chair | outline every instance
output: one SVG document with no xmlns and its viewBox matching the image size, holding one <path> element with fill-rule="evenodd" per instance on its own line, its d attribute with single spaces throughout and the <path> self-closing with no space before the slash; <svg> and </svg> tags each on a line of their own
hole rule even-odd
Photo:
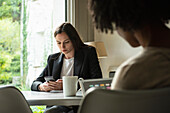
<svg viewBox="0 0 170 113">
<path fill-rule="evenodd" d="M 132 91 L 126 90 L 122 91 L 110 90 L 102 89 L 90 88 L 87 92 L 87 94 L 81 102 L 81 104 L 79 108 L 79 112 L 77 113 L 170 113 L 170 88 L 166 88 L 149 90 L 140 90 Z"/>
<path fill-rule="evenodd" d="M 32 113 L 31 109 L 22 93 L 16 88 L 13 86 L 2 86 L 4 87 L 0 87 L 0 113 Z"/>
</svg>

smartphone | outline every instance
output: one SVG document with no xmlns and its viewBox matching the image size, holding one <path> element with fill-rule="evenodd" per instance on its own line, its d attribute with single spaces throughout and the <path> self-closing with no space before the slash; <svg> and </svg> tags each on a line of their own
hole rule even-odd
<svg viewBox="0 0 170 113">
<path fill-rule="evenodd" d="M 54 76 L 46 76 L 43 78 L 47 81 L 45 82 L 54 81 L 56 80 L 52 77 Z"/>
</svg>

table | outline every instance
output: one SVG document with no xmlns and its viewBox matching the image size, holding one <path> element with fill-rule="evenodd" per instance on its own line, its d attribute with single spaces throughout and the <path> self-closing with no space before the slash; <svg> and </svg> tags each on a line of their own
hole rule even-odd
<svg viewBox="0 0 170 113">
<path fill-rule="evenodd" d="M 54 93 L 50 92 L 46 92 L 32 91 L 22 91 L 22 92 L 29 104 L 30 105 L 50 105 L 48 106 L 53 105 L 63 105 L 67 106 L 74 105 L 80 105 L 80 102 L 83 97 L 79 96 L 68 97 L 64 97 L 63 93 L 59 92 L 61 93 L 52 92 Z"/>
</svg>

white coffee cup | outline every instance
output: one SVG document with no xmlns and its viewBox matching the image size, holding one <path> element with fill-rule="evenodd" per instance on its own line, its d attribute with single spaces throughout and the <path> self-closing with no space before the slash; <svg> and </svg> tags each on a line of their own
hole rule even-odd
<svg viewBox="0 0 170 113">
<path fill-rule="evenodd" d="M 75 96 L 77 91 L 77 86 L 78 76 L 63 76 L 62 80 L 63 78 L 63 92 L 65 97 L 71 96 Z"/>
</svg>

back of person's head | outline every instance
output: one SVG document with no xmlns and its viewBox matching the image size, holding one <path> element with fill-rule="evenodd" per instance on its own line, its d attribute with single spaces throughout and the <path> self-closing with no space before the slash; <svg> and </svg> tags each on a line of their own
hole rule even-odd
<svg viewBox="0 0 170 113">
<path fill-rule="evenodd" d="M 84 47 L 84 44 L 81 39 L 78 33 L 74 27 L 69 23 L 64 23 L 62 24 L 58 27 L 57 28 L 54 33 L 54 37 L 58 36 L 56 35 L 58 34 L 62 34 L 60 33 L 65 32 L 68 36 L 72 43 L 75 50 L 77 50 L 81 48 L 83 45 Z"/>
<path fill-rule="evenodd" d="M 89 0 L 89 8 L 91 12 L 93 20 L 96 25 L 96 28 L 98 28 L 102 30 L 107 32 L 109 30 L 113 31 L 116 27 L 120 27 L 125 30 L 134 30 L 139 29 L 144 25 L 146 25 L 151 23 L 158 22 L 167 23 L 170 18 L 170 7 L 169 0 Z"/>
</svg>

